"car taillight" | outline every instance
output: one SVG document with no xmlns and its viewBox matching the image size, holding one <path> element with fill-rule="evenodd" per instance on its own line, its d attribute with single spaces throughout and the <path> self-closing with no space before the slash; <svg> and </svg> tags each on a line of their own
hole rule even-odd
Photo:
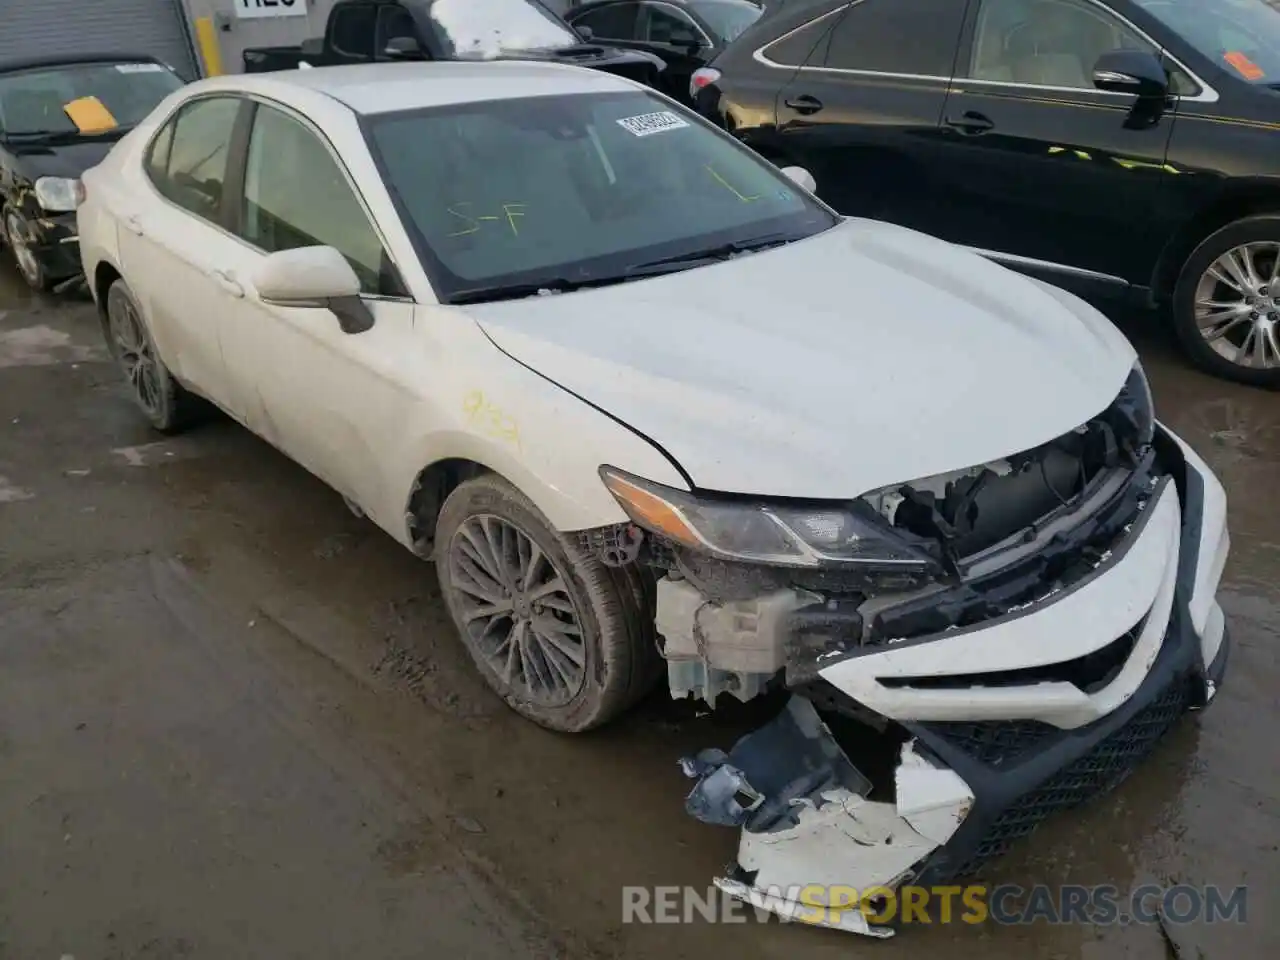
<svg viewBox="0 0 1280 960">
<path fill-rule="evenodd" d="M 706 86 L 718 80 L 722 73 L 714 68 L 704 67 L 695 71 L 692 75 L 690 81 L 689 93 L 691 98 L 696 98 L 697 93 Z"/>
</svg>

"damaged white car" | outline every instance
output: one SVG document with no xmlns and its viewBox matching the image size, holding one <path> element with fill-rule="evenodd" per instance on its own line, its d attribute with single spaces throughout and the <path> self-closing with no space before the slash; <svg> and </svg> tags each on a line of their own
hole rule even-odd
<svg viewBox="0 0 1280 960">
<path fill-rule="evenodd" d="M 691 814 L 742 829 L 738 862 L 719 885 L 747 901 L 793 885 L 934 883 L 971 872 L 1051 814 L 1115 785 L 1184 712 L 1208 703 L 1224 671 L 1228 638 L 1216 593 L 1228 549 L 1223 489 L 1200 458 L 1154 419 L 1148 383 L 1129 343 L 1096 311 L 1074 297 L 930 237 L 882 223 L 842 219 L 804 189 L 804 171 L 780 171 L 659 94 L 617 77 L 546 63 L 381 65 L 209 79 L 177 92 L 85 177 L 79 245 L 110 345 L 144 412 L 159 430 L 180 428 L 196 395 L 210 400 L 313 472 L 405 546 L 435 561 L 445 601 L 480 672 L 513 709 L 554 730 L 583 731 L 617 717 L 663 675 L 674 697 L 747 699 L 790 688 L 789 707 L 730 751 L 688 758 Z M 882 800 L 830 735 L 819 714 L 861 719 L 897 744 L 896 791 Z M 883 934 L 852 910 L 837 925 Z"/>
</svg>

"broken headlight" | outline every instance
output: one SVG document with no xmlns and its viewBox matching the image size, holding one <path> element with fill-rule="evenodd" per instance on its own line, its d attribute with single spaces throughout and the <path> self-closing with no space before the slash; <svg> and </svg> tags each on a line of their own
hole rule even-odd
<svg viewBox="0 0 1280 960">
<path fill-rule="evenodd" d="M 873 510 L 863 503 L 789 504 L 697 496 L 645 480 L 605 465 L 599 470 L 603 482 L 636 525 L 684 546 L 729 560 L 783 566 L 812 567 L 842 564 L 861 564 L 920 569 L 933 565 L 932 558 L 899 539 L 894 532 L 883 525 Z"/>
</svg>

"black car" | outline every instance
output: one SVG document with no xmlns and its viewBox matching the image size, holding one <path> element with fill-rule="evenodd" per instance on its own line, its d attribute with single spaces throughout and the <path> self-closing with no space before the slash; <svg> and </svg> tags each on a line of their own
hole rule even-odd
<svg viewBox="0 0 1280 960">
<path fill-rule="evenodd" d="M 591 0 L 571 8 L 566 15 L 567 22 L 585 36 L 617 46 L 649 51 L 661 57 L 667 64 L 658 87 L 677 100 L 689 102 L 690 80 L 694 72 L 723 51 L 725 47 L 762 15 L 762 5 L 748 0 Z"/>
<path fill-rule="evenodd" d="M 30 59 L 0 64 L 0 231 L 27 283 L 37 289 L 48 289 L 81 273 L 75 215 L 79 175 L 102 160 L 115 142 L 150 113 L 162 99 L 185 82 L 170 67 L 146 55 L 109 55 Z"/>
<path fill-rule="evenodd" d="M 406 60 L 514 59 L 552 61 L 614 73 L 656 87 L 666 63 L 653 54 L 587 42 L 541 0 L 338 0 L 328 14 L 324 36 L 297 46 L 249 48 L 242 53 L 246 72 L 261 72 L 298 67 L 303 62 L 312 67 Z"/>
<path fill-rule="evenodd" d="M 697 109 L 779 164 L 799 164 L 814 173 L 820 194 L 843 213 L 892 221 L 974 248 L 1001 262 L 1087 294 L 1122 295 L 1169 307 L 1179 339 L 1194 363 L 1221 376 L 1259 385 L 1280 386 L 1280 12 L 1265 0 L 820 0 L 789 4 L 755 24 L 695 79 Z"/>
</svg>

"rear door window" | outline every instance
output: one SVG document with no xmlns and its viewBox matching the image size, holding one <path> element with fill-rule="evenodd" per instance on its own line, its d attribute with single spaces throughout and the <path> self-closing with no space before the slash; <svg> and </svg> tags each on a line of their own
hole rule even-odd
<svg viewBox="0 0 1280 960">
<path fill-rule="evenodd" d="M 618 3 L 585 12 L 572 20 L 574 27 L 584 26 L 590 28 L 594 39 L 606 39 L 630 41 L 637 39 L 637 19 L 639 7 L 636 3 Z"/>
<path fill-rule="evenodd" d="M 374 52 L 375 26 L 378 12 L 376 6 L 365 4 L 354 4 L 336 8 L 333 12 L 329 35 L 330 43 L 334 52 L 347 57 L 372 59 Z"/>
<path fill-rule="evenodd" d="M 171 201 L 198 216 L 215 223 L 220 222 L 230 140 L 242 101 L 233 97 L 209 97 L 186 104 L 153 141 L 147 160 L 147 171 L 158 190 Z"/>
<path fill-rule="evenodd" d="M 951 78 L 966 8 L 966 0 L 861 0 L 852 4 L 833 32 L 825 59 L 825 67 L 846 70 L 890 74 Z"/>
</svg>

